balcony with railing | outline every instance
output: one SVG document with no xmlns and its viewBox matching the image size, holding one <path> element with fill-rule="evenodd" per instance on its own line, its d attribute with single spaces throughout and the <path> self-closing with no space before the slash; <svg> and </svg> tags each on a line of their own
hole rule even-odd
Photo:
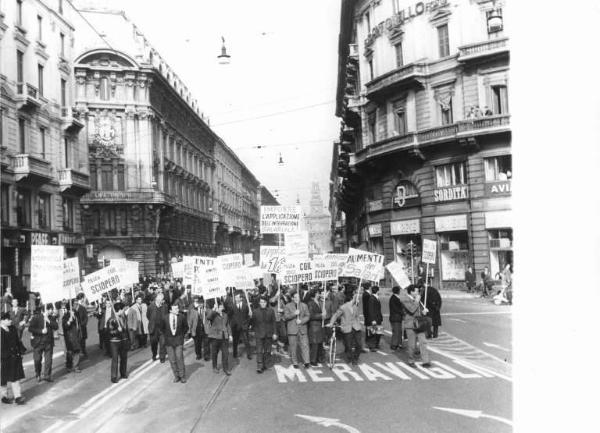
<svg viewBox="0 0 600 433">
<path fill-rule="evenodd" d="M 419 145 L 428 145 L 440 141 L 445 141 L 463 138 L 468 136 L 481 135 L 510 131 L 510 115 L 506 114 L 503 114 L 458 121 L 452 124 L 435 127 L 417 132 L 417 141 Z"/>
<path fill-rule="evenodd" d="M 79 195 L 85 194 L 91 190 L 89 178 L 88 174 L 77 171 L 71 168 L 66 168 L 58 170 L 59 184 L 61 192 L 67 192 Z"/>
<path fill-rule="evenodd" d="M 62 120 L 63 130 L 69 133 L 76 133 L 80 131 L 85 125 L 74 115 L 72 108 L 68 107 L 61 107 L 61 116 Z"/>
<path fill-rule="evenodd" d="M 459 55 L 458 60 L 461 62 L 465 62 L 480 58 L 507 52 L 509 51 L 508 42 L 508 36 L 503 38 L 493 39 L 466 45 L 459 47 Z"/>
<path fill-rule="evenodd" d="M 404 135 L 394 136 L 376 142 L 361 149 L 355 154 L 355 158 L 351 161 L 351 165 L 359 164 L 368 159 L 381 156 L 401 150 L 412 149 L 416 144 L 415 139 L 416 133 L 412 132 Z"/>
<path fill-rule="evenodd" d="M 381 96 L 397 90 L 404 87 L 415 86 L 422 86 L 422 81 L 427 73 L 427 64 L 423 62 L 416 62 L 401 67 L 384 74 L 366 83 L 366 96 L 370 99 L 376 99 Z"/>
<path fill-rule="evenodd" d="M 40 107 L 41 103 L 38 97 L 38 89 L 30 84 L 26 83 L 19 82 L 16 86 L 17 92 L 17 96 L 16 100 L 17 104 L 17 108 L 21 110 L 34 110 Z"/>
<path fill-rule="evenodd" d="M 51 162 L 45 160 L 29 154 L 18 154 L 13 157 L 13 169 L 15 174 L 15 178 L 17 182 L 25 180 L 26 181 L 30 181 L 36 183 L 48 183 L 52 178 Z"/>
</svg>

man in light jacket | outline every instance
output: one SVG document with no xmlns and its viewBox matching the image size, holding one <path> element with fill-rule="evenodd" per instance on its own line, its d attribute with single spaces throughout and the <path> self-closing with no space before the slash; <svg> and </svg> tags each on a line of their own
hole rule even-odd
<svg viewBox="0 0 600 433">
<path fill-rule="evenodd" d="M 360 321 L 358 304 L 354 298 L 352 289 L 347 289 L 345 293 L 345 303 L 341 305 L 331 318 L 328 326 L 333 326 L 337 319 L 341 317 L 341 322 L 340 327 L 343 334 L 346 358 L 353 365 L 357 365 L 360 353 L 362 352 L 362 334 L 363 326 Z"/>
<path fill-rule="evenodd" d="M 413 285 L 409 285 L 405 293 L 401 293 L 400 297 L 405 313 L 403 321 L 403 328 L 406 330 L 408 342 L 408 365 L 415 368 L 415 354 L 417 339 L 419 343 L 421 356 L 423 361 L 422 367 L 431 367 L 427 347 L 426 332 L 415 332 L 414 325 L 414 318 L 427 314 L 428 310 L 422 306 L 419 290 Z"/>
<path fill-rule="evenodd" d="M 304 367 L 308 369 L 310 366 L 309 362 L 310 360 L 307 323 L 310 321 L 310 314 L 307 305 L 300 301 L 300 295 L 297 290 L 293 295 L 292 301 L 285 306 L 284 311 L 284 318 L 286 321 L 290 355 L 294 368 L 298 368 L 297 347 L 300 342 L 301 353 L 304 363 Z"/>
</svg>

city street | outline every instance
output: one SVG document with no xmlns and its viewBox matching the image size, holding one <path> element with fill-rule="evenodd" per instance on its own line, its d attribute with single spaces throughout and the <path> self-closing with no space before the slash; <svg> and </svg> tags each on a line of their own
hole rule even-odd
<svg viewBox="0 0 600 433">
<path fill-rule="evenodd" d="M 96 343 L 96 320 L 91 318 L 88 326 L 90 359 L 82 362 L 82 374 L 66 373 L 62 354 L 54 359 L 54 383 L 35 384 L 30 353 L 25 359 L 26 375 L 24 394 L 28 401 L 26 406 L 4 406 L 2 413 L 2 432 L 68 432 L 72 431 L 117 432 L 193 431 L 262 432 L 290 431 L 301 432 L 335 431 L 362 432 L 393 431 L 429 432 L 512 432 L 511 307 L 495 305 L 488 301 L 460 292 L 449 292 L 445 297 L 442 312 L 443 325 L 438 338 L 429 344 L 434 368 L 410 368 L 406 363 L 406 352 L 390 353 L 386 295 L 382 297 L 386 331 L 380 352 L 363 353 L 358 366 L 352 367 L 340 360 L 333 371 L 326 367 L 296 370 L 291 367 L 289 359 L 283 358 L 262 375 L 257 374 L 255 360 L 247 360 L 242 346 L 240 361 L 230 377 L 214 374 L 209 363 L 197 362 L 188 341 L 185 352 L 187 384 L 173 383 L 169 363 L 151 362 L 149 348 L 131 352 L 129 358 L 129 379 L 110 384 L 110 360 L 101 354 Z M 337 352 L 344 351 L 340 341 Z M 61 342 L 54 351 L 62 351 Z"/>
</svg>

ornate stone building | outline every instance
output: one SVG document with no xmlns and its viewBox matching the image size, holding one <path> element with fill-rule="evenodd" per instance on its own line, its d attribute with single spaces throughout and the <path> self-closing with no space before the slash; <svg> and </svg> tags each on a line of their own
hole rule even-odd
<svg viewBox="0 0 600 433">
<path fill-rule="evenodd" d="M 466 267 L 473 264 L 476 274 L 487 265 L 494 274 L 512 261 L 511 181 L 512 175 L 511 136 L 508 92 L 509 84 L 509 44 L 502 12 L 503 0 L 437 0 L 426 2 L 403 0 L 343 0 L 341 10 L 336 114 L 342 119 L 336 171 L 336 208 L 343 210 L 334 216 L 345 229 L 350 246 L 358 246 L 386 255 L 386 261 L 397 261 L 410 270 L 408 246 L 411 241 L 418 245 L 417 258 L 424 237 L 437 242 L 436 263 L 432 270 L 435 285 L 442 288 L 463 287 Z M 393 284 L 388 274 L 386 284 Z"/>
<path fill-rule="evenodd" d="M 330 225 L 331 219 L 329 214 L 325 212 L 318 182 L 313 182 L 312 185 L 310 205 L 310 212 L 304 218 L 309 237 L 309 252 L 315 254 L 322 254 L 332 252 L 331 239 L 331 227 Z"/>
<path fill-rule="evenodd" d="M 79 257 L 83 266 L 84 242 L 80 220 L 80 196 L 90 190 L 87 146 L 80 132 L 83 125 L 71 111 L 73 99 L 74 20 L 76 13 L 69 2 L 28 0 L 24 1 L 4 1 L 0 3 L 0 140 L 1 162 L 1 263 L 2 287 L 11 286 L 13 293 L 22 300 L 26 297 L 26 289 L 30 289 L 30 263 L 32 245 L 64 245 L 67 257 Z"/>
<path fill-rule="evenodd" d="M 140 262 L 140 272 L 150 274 L 167 271 L 171 260 L 183 255 L 213 255 L 216 251 L 213 243 L 212 192 L 215 144 L 221 140 L 209 127 L 188 89 L 131 21 L 121 12 L 83 10 L 84 17 L 104 36 L 101 41 L 94 33 L 82 32 L 75 66 L 75 111 L 83 125 L 83 135 L 89 148 L 89 171 L 92 191 L 81 200 L 87 251 L 87 269 L 94 269 L 104 260 L 123 257 Z"/>
</svg>

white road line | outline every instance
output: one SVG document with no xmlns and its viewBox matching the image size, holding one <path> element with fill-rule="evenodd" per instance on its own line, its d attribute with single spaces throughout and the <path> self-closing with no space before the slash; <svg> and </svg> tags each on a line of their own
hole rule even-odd
<svg viewBox="0 0 600 433">
<path fill-rule="evenodd" d="M 388 354 L 378 350 L 377 351 L 376 353 L 378 353 L 382 355 L 387 356 Z"/>
<path fill-rule="evenodd" d="M 448 320 L 464 323 L 468 323 L 468 322 L 461 319 L 455 318 L 448 318 Z"/>
<path fill-rule="evenodd" d="M 489 312 L 467 312 L 447 313 L 443 313 L 440 315 L 445 316 L 459 316 L 480 315 L 510 315 L 513 313 L 510 311 L 491 311 Z"/>
<path fill-rule="evenodd" d="M 481 370 L 485 371 L 490 374 L 492 374 L 496 376 L 506 380 L 512 383 L 512 378 L 509 377 L 488 368 L 483 367 L 479 364 L 474 364 L 465 359 L 448 353 L 438 349 L 434 347 L 428 347 L 429 350 L 433 352 L 446 357 L 460 364 L 467 365 L 475 369 L 475 368 Z"/>
<path fill-rule="evenodd" d="M 505 348 L 499 345 L 485 342 L 483 342 L 484 345 L 488 347 L 491 347 L 508 352 L 510 352 L 510 349 Z"/>
<path fill-rule="evenodd" d="M 472 347 L 483 353 L 492 358 L 503 363 L 506 363 L 506 361 L 500 358 L 482 350 L 465 341 L 458 338 L 454 336 L 451 337 L 455 339 L 458 341 L 462 342 L 462 343 Z"/>
<path fill-rule="evenodd" d="M 52 358 L 53 360 L 58 357 L 64 355 L 64 351 L 60 351 L 53 354 Z M 32 360 L 24 363 L 23 362 L 23 367 L 25 368 L 29 366 L 34 364 L 34 360 Z"/>
</svg>

